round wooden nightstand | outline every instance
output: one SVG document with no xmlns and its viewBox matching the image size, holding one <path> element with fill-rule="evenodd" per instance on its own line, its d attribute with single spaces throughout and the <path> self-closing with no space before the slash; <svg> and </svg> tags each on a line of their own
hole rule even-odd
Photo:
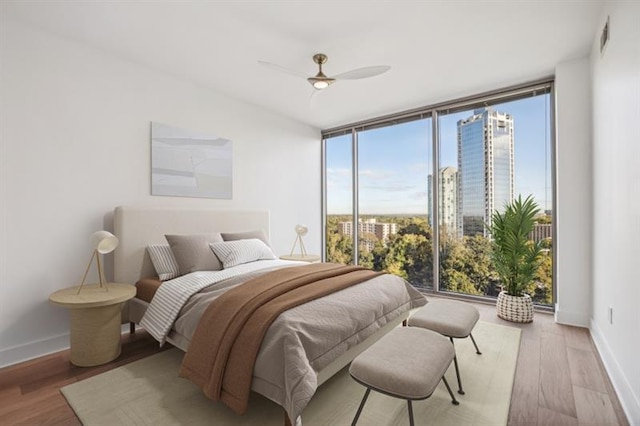
<svg viewBox="0 0 640 426">
<path fill-rule="evenodd" d="M 319 255 L 303 255 L 296 254 L 292 255 L 282 255 L 278 257 L 283 260 L 302 261 L 313 263 L 314 262 L 319 262 L 321 258 Z"/>
<path fill-rule="evenodd" d="M 108 290 L 98 284 L 84 285 L 80 293 L 78 294 L 79 285 L 54 292 L 49 297 L 49 301 L 54 304 L 69 309 L 70 313 L 70 341 L 71 363 L 77 366 L 86 367 L 104 364 L 118 357 L 121 350 L 121 313 L 124 302 L 136 296 L 136 289 L 133 285 L 117 283 L 107 283 Z"/>
</svg>

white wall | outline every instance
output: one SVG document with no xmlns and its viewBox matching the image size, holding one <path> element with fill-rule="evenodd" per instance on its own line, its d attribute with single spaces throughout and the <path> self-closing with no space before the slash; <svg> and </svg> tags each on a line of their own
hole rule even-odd
<svg viewBox="0 0 640 426">
<path fill-rule="evenodd" d="M 556 216 L 557 236 L 553 241 L 558 254 L 557 258 L 555 283 L 557 293 L 556 322 L 584 327 L 588 327 L 591 307 L 591 210 L 591 179 L 592 173 L 591 160 L 591 121 L 590 72 L 589 58 L 583 58 L 558 64 L 556 68 L 555 94 L 556 98 L 556 151 L 558 168 L 556 176 L 557 194 Z"/>
<path fill-rule="evenodd" d="M 253 208 L 270 209 L 272 242 L 276 253 L 288 253 L 295 237 L 293 228 L 296 223 L 310 224 L 310 232 L 305 240 L 309 252 L 320 253 L 320 134 L 317 130 L 179 79 L 118 58 L 104 52 L 23 25 L 4 16 L 0 37 L 2 61 L 0 115 L 1 124 L 0 297 L 0 367 L 68 346 L 68 312 L 47 302 L 47 298 L 53 291 L 79 283 L 90 256 L 88 237 L 94 231 L 112 226 L 110 214 L 117 205 L 150 205 Z M 150 196 L 150 120 L 222 136 L 234 141 L 233 200 L 219 200 Z"/>
<path fill-rule="evenodd" d="M 605 2 L 601 25 L 610 17 L 610 41 L 602 56 L 599 51 L 600 26 L 597 31 L 591 56 L 593 111 L 593 270 L 593 308 L 590 328 L 596 344 L 632 426 L 640 423 L 640 171 L 640 2 L 622 1 Z M 607 320 L 610 306 L 613 310 L 613 322 Z"/>
</svg>

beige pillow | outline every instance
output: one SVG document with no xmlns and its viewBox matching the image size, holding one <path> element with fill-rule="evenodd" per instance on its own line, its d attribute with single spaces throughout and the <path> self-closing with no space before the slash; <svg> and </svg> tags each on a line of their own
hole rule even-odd
<svg viewBox="0 0 640 426">
<path fill-rule="evenodd" d="M 255 230 L 253 231 L 242 232 L 226 233 L 221 233 L 222 239 L 225 241 L 232 241 L 248 239 L 258 239 L 270 247 L 270 243 L 265 232 L 262 230 Z"/>
<path fill-rule="evenodd" d="M 222 269 L 222 265 L 218 259 L 211 250 L 209 244 L 217 242 L 223 242 L 220 233 L 209 233 L 205 234 L 183 235 L 164 235 L 179 266 L 181 276 L 195 271 L 216 271 Z"/>
</svg>

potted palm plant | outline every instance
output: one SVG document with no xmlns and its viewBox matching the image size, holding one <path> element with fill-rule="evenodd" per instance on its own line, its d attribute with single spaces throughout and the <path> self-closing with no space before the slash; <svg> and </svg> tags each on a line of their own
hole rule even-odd
<svg viewBox="0 0 640 426">
<path fill-rule="evenodd" d="M 498 297 L 497 304 L 497 316 L 508 321 L 525 323 L 533 321 L 533 304 L 530 296 L 524 292 L 533 280 L 541 260 L 542 248 L 541 242 L 530 241 L 529 236 L 535 225 L 535 219 L 540 210 L 530 194 L 524 201 L 520 194 L 517 199 L 507 204 L 503 213 L 494 211 L 489 229 L 491 233 L 493 242 L 492 261 L 503 288 Z"/>
</svg>

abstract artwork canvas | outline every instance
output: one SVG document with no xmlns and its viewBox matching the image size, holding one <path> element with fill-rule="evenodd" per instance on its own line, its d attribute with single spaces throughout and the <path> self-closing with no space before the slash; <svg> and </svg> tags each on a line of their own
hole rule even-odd
<svg viewBox="0 0 640 426">
<path fill-rule="evenodd" d="M 159 123 L 151 122 L 151 134 L 152 156 L 151 165 L 152 195 L 179 196 L 227 199 L 232 199 L 232 141 L 224 138 L 178 128 Z"/>
</svg>

